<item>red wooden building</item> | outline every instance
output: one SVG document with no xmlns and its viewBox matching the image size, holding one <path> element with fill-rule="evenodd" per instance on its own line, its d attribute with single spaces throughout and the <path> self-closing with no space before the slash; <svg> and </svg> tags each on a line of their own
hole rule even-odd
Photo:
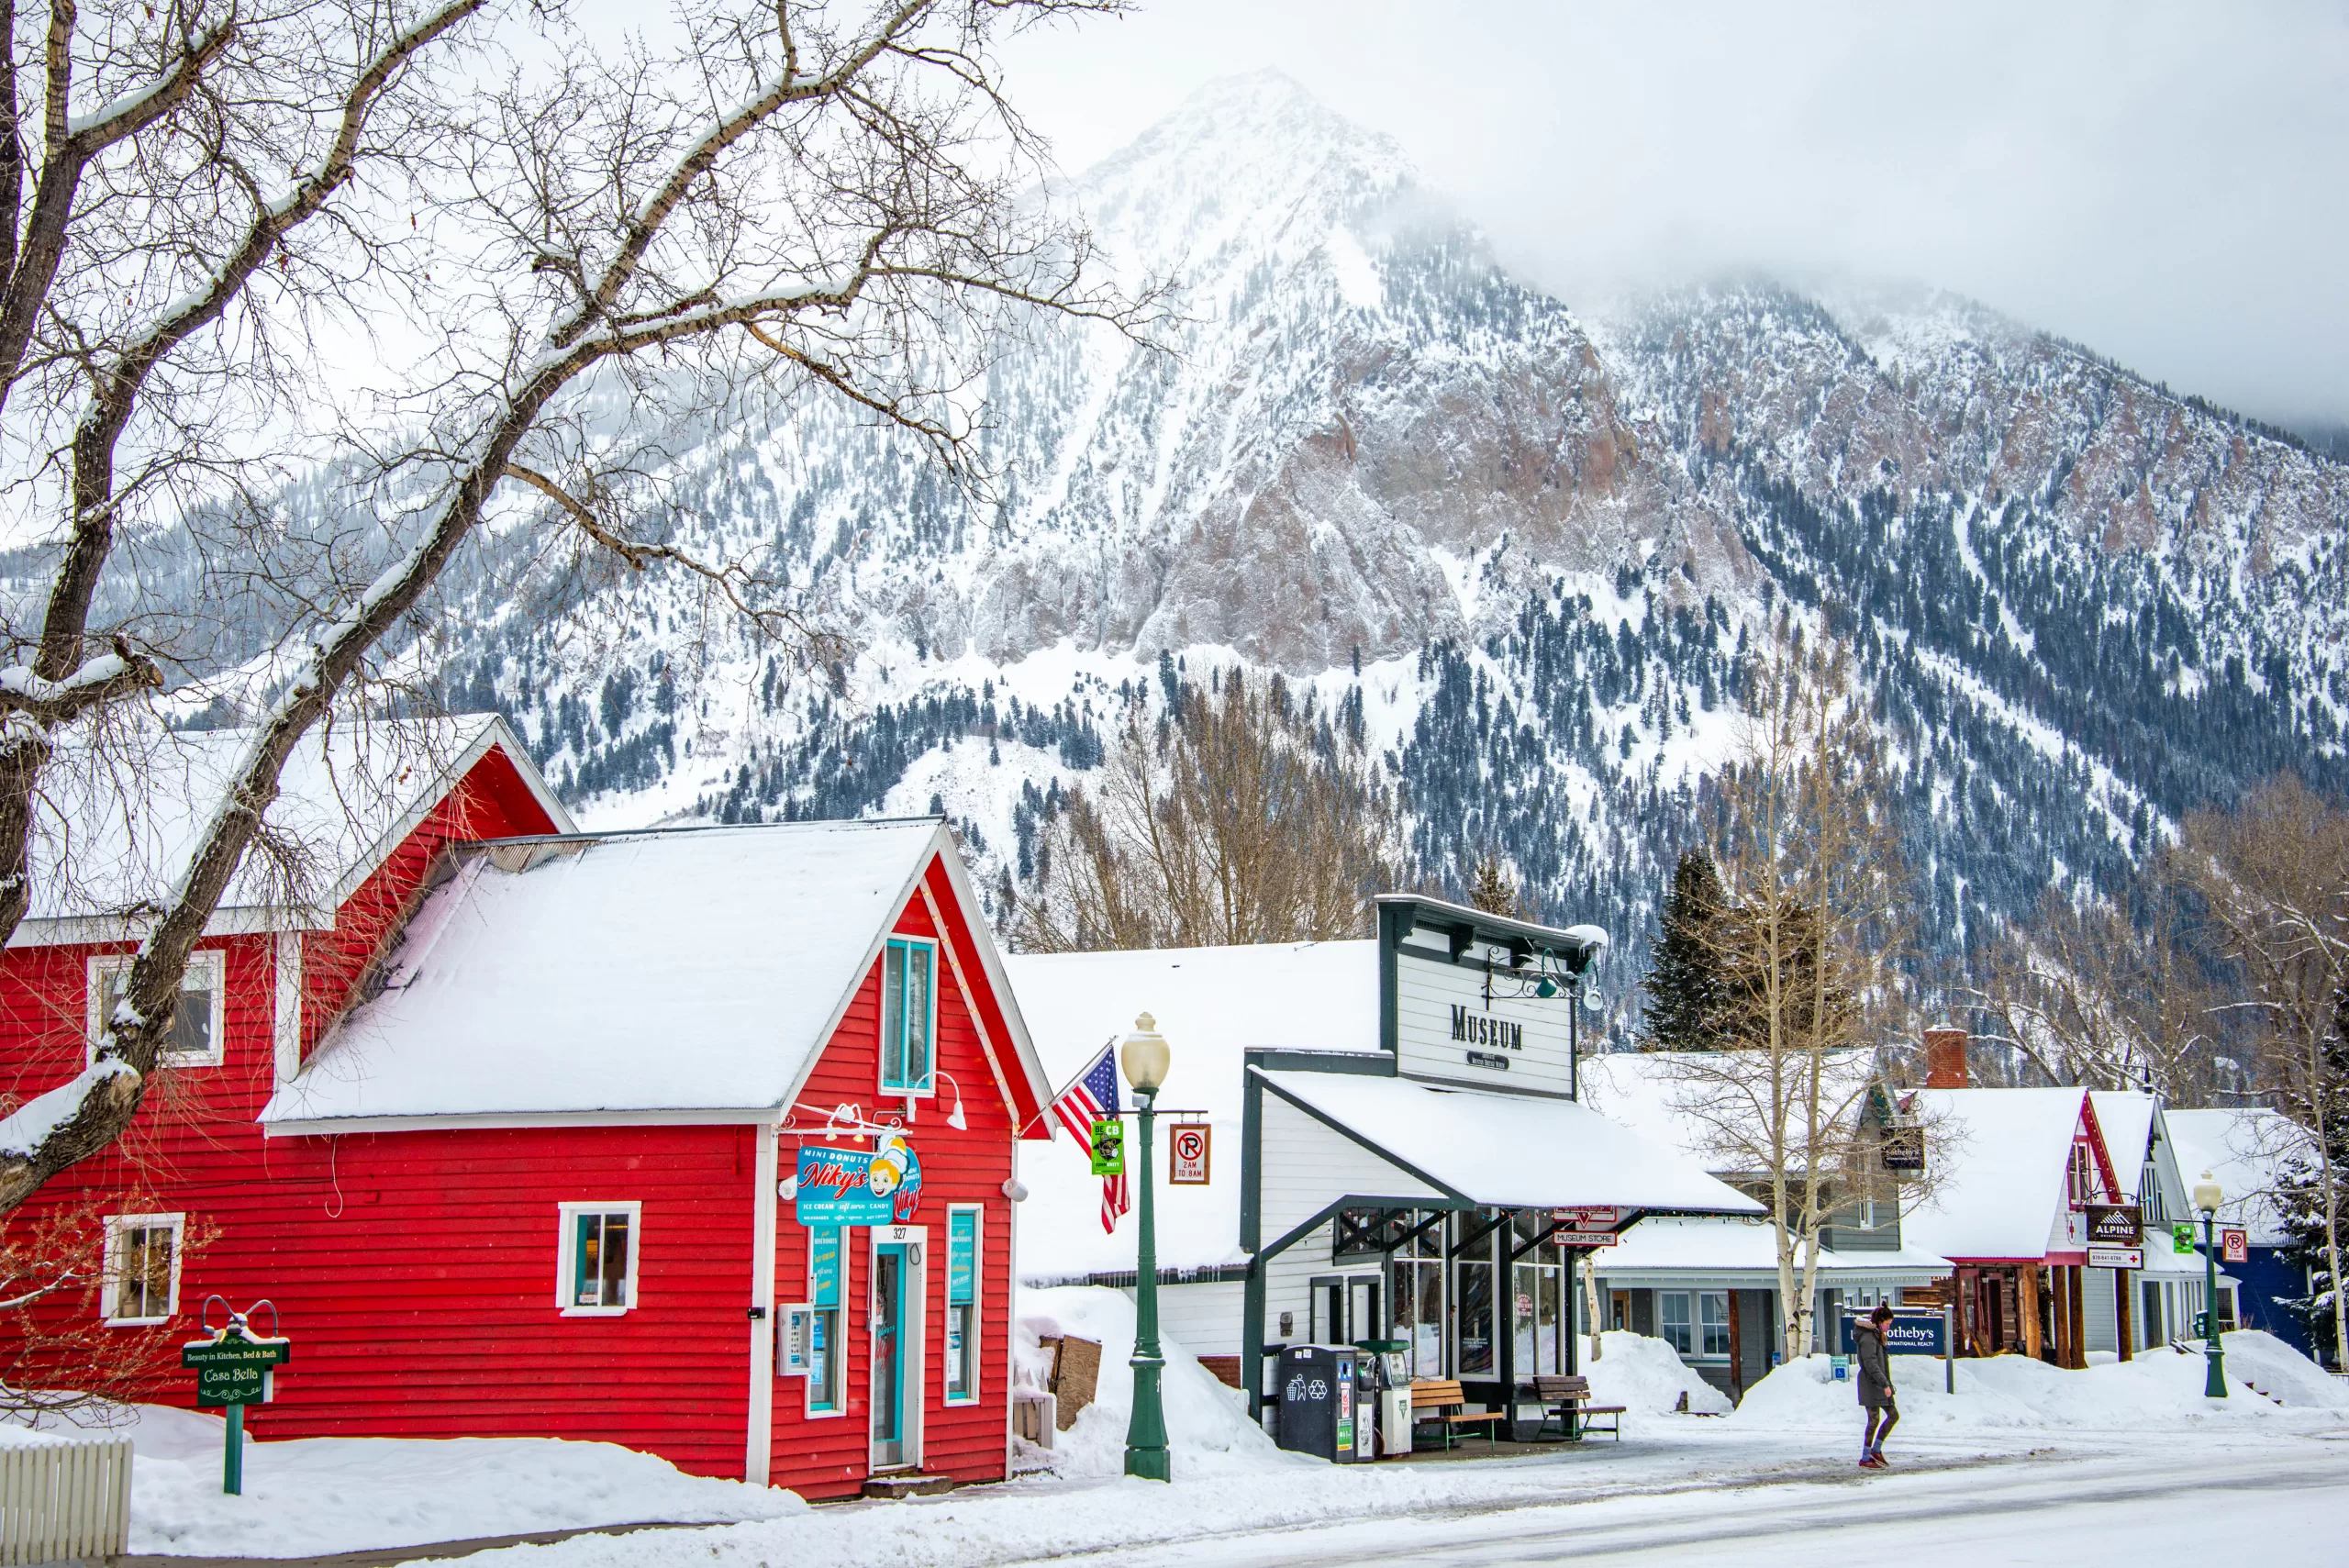
<svg viewBox="0 0 2349 1568">
<path fill-rule="evenodd" d="M 273 1300 L 296 1349 L 268 1406 L 250 1412 L 258 1435 L 542 1435 L 617 1440 L 694 1470 L 840 1496 L 890 1470 L 982 1480 L 1005 1473 L 1008 1419 L 1012 1144 L 1042 1136 L 1046 1087 L 953 842 L 935 819 L 578 835 L 498 721 L 445 725 L 432 762 L 387 769 L 325 748 L 291 779 L 282 811 L 355 817 L 308 901 L 259 885 L 225 906 L 190 981 L 181 1059 L 120 1148 L 50 1184 L 31 1211 L 106 1206 L 100 1299 L 82 1306 L 124 1333 L 187 1338 L 206 1296 Z M 135 933 L 95 910 L 29 921 L 0 967 L 14 1093 L 35 1095 L 78 1071 L 110 969 Z M 168 841 L 128 859 L 168 872 Z M 185 1404 L 192 1390 L 173 1377 L 158 1396 Z"/>
</svg>

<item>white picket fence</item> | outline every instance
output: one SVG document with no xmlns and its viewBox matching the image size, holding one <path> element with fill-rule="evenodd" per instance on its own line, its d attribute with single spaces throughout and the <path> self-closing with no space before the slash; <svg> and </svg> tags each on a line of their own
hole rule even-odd
<svg viewBox="0 0 2349 1568">
<path fill-rule="evenodd" d="M 126 1549 L 133 1446 L 127 1437 L 93 1437 L 0 1446 L 0 1568 L 77 1559 L 95 1559 L 123 1552 Z"/>
</svg>

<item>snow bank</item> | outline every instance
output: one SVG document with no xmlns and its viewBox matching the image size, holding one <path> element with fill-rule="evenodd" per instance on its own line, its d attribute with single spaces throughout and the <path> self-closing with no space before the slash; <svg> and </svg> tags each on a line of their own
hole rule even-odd
<svg viewBox="0 0 2349 1568">
<path fill-rule="evenodd" d="M 1102 1287 L 1074 1286 L 1022 1290 L 1015 1354 L 1022 1382 L 1042 1387 L 1045 1361 L 1041 1338 L 1066 1333 L 1100 1343 L 1102 1359 L 1096 1401 L 1079 1413 L 1071 1429 L 1057 1434 L 1051 1468 L 1061 1476 L 1105 1477 L 1123 1474 L 1125 1438 L 1131 1411 L 1131 1376 L 1129 1367 L 1136 1329 L 1136 1304 L 1120 1291 Z M 1268 1465 L 1316 1467 L 1320 1462 L 1280 1450 L 1245 1412 L 1241 1394 L 1214 1377 L 1179 1342 L 1162 1333 L 1162 1388 L 1169 1446 L 1177 1472 L 1192 1476 L 1259 1472 Z"/>
<path fill-rule="evenodd" d="M 1664 1340 L 1619 1329 L 1602 1333 L 1600 1359 L 1584 1364 L 1595 1404 L 1624 1406 L 1636 1416 L 1674 1414 L 1684 1393 L 1688 1414 L 1722 1416 L 1732 1408 L 1730 1399 L 1687 1365 Z"/>
<path fill-rule="evenodd" d="M 661 1459 L 611 1444 L 540 1439 L 320 1439 L 246 1442 L 242 1496 L 220 1492 L 224 1422 L 213 1416 L 142 1405 L 122 1427 L 135 1445 L 128 1549 L 134 1553 L 266 1557 L 306 1556 L 565 1529 L 641 1522 L 728 1523 L 777 1518 L 807 1511 L 807 1505 L 789 1492 L 685 1475 Z"/>
<path fill-rule="evenodd" d="M 1944 1363 L 1923 1357 L 1897 1357 L 1892 1365 L 1904 1431 L 1912 1432 L 2029 1429 L 2130 1430 L 2169 1423 L 2273 1423 L 2279 1429 L 2296 1426 L 2322 1409 L 2324 1424 L 2338 1422 L 2333 1411 L 2349 1407 L 2349 1393 L 2327 1386 L 2332 1381 L 2270 1335 L 2244 1332 L 2227 1336 L 2229 1398 L 2206 1398 L 2204 1358 L 2163 1349 L 2075 1373 L 2017 1355 L 1958 1361 L 1954 1395 L 1944 1392 Z M 1832 1381 L 1829 1357 L 1815 1355 L 1776 1369 L 1748 1393 L 1730 1421 L 1756 1428 L 1860 1429 L 1855 1384 Z M 2265 1397 L 2245 1381 L 2248 1375 L 2277 1398 Z M 2293 1368 L 2287 1358 L 2300 1361 L 2305 1371 Z"/>
</svg>

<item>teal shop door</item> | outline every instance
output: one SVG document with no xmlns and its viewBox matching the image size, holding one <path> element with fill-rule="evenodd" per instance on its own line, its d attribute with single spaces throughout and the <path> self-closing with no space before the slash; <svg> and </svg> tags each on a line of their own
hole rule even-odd
<svg viewBox="0 0 2349 1568">
<path fill-rule="evenodd" d="M 874 1251 L 871 1376 L 871 1468 L 878 1469 L 906 1464 L 905 1415 L 907 1246 L 884 1244 Z"/>
</svg>

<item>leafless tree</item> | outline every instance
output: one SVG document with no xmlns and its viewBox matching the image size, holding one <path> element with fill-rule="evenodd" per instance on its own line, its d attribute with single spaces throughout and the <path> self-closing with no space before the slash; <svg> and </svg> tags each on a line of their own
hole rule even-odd
<svg viewBox="0 0 2349 1568">
<path fill-rule="evenodd" d="M 2150 1088 L 2174 1105 L 2203 1104 L 2222 1075 L 2211 1014 L 2219 995 L 2189 938 L 2189 920 L 2165 864 L 2148 873 L 2142 924 L 2129 908 L 2104 899 L 2080 904 L 2051 888 L 2032 916 L 1993 939 L 1960 995 L 1976 1007 L 1977 1039 L 2009 1049 L 2049 1084 L 2107 1089 Z"/>
<path fill-rule="evenodd" d="M 1724 984 L 1724 1050 L 1665 1053 L 1675 1107 L 1698 1128 L 1710 1163 L 1737 1176 L 1768 1208 L 1775 1237 L 1787 1357 L 1808 1351 L 1822 1229 L 1834 1210 L 1884 1179 L 1861 1109 L 1877 1083 L 1874 1048 L 1880 1018 L 1895 1004 L 1907 885 L 1879 740 L 1844 650 L 1829 640 L 1809 644 L 1783 620 L 1775 645 L 1750 684 L 1732 758 L 1717 786 L 1715 853 L 1722 902 L 1703 930 Z"/>
<path fill-rule="evenodd" d="M 2349 1057 L 2333 1043 L 2341 995 L 2349 984 L 2349 802 L 2320 794 L 2288 774 L 2262 784 L 2233 809 L 2191 814 L 2182 825 L 2179 860 L 2202 897 L 2221 948 L 2239 971 L 2239 1000 L 2231 1006 L 2256 1018 L 2264 1038 L 2263 1072 L 2281 1109 L 2310 1134 L 2305 1158 L 2312 1164 L 2327 1264 L 2333 1281 L 2341 1280 L 2344 1209 L 2349 1209 L 2349 1171 L 2342 1170 L 2337 1154 L 2349 1141 L 2335 1120 L 2349 1096 L 2343 1069 Z M 2337 1364 L 2349 1365 L 2349 1302 L 2335 1289 L 2332 1301 Z"/>
<path fill-rule="evenodd" d="M 658 565 L 699 573 L 798 653 L 830 651 L 821 620 L 726 563 L 694 561 L 635 525 L 629 504 L 636 450 L 611 430 L 712 409 L 753 385 L 772 395 L 841 398 L 970 478 L 980 406 L 972 390 L 1002 343 L 1038 316 L 1085 317 L 1136 330 L 1154 306 L 1101 284 L 1086 236 L 1029 195 L 1042 151 L 1004 95 L 993 50 L 1008 31 L 1037 21 L 1117 9 L 1119 0 L 887 0 L 866 6 L 693 0 L 680 13 L 688 42 L 668 56 L 637 45 L 607 61 L 572 48 L 552 66 L 440 80 L 451 110 L 396 139 L 372 120 L 384 90 L 473 8 L 367 13 L 365 28 L 330 100 L 308 93 L 293 181 L 241 150 L 218 189 L 243 193 L 236 245 L 173 263 L 249 306 L 260 279 L 302 272 L 284 242 L 286 219 L 323 217 L 356 262 L 334 286 L 359 295 L 351 313 L 398 312 L 422 347 L 392 399 L 337 427 L 345 471 L 365 478 L 373 513 L 393 519 L 392 546 L 361 581 L 328 576 L 273 663 L 277 676 L 183 874 L 162 891 L 87 1073 L 19 1109 L 0 1146 L 0 1213 L 122 1133 L 149 1090 L 195 942 L 259 838 L 289 757 L 416 623 L 440 576 L 486 523 L 532 515 L 638 569 Z M 3 680 L 19 732 L 69 722 L 111 698 L 139 699 L 160 676 L 128 644 L 91 653 L 90 591 L 120 545 L 110 514 L 73 506 L 34 662 Z M 198 77 L 246 26 L 221 3 L 219 47 L 182 0 L 166 63 Z M 244 350 L 218 315 L 157 350 L 159 364 L 200 336 L 233 376 Z M 363 165 L 369 153 L 395 159 L 384 183 L 337 205 L 338 156 Z M 48 117 L 69 142 L 81 120 L 59 98 Z M 403 268 L 384 265 L 404 232 L 423 237 Z M 247 339 L 288 319 L 251 307 Z M 16 826 L 0 802 L 0 853 Z M 243 148 L 226 120 L 212 139 Z M 17 767 L 18 798 L 38 784 Z"/>
<path fill-rule="evenodd" d="M 1029 951 L 1058 951 L 1327 940 L 1364 934 L 1376 894 L 1397 884 L 1402 866 L 1399 796 L 1363 742 L 1292 697 L 1277 675 L 1259 682 L 1236 670 L 1222 673 L 1213 695 L 1187 687 L 1171 718 L 1134 708 L 1097 782 L 1074 789 L 1041 846 L 1036 888 L 1021 901 L 1011 923 L 1015 941 Z"/>
</svg>

